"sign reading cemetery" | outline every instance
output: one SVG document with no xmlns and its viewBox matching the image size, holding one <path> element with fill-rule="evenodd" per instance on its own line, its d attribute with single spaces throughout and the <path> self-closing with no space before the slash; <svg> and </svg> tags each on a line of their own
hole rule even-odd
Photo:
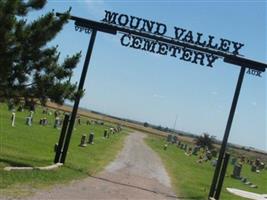
<svg viewBox="0 0 267 200">
<path fill-rule="evenodd" d="M 124 33 L 120 40 L 122 46 L 128 47 L 162 55 L 167 55 L 178 59 L 196 64 L 204 65 L 208 67 L 213 67 L 214 62 L 220 57 L 210 53 L 198 51 L 185 47 L 177 45 L 166 44 L 166 43 L 138 36 L 132 34 Z M 193 31 L 178 27 L 174 27 L 173 30 L 174 36 L 170 38 L 174 41 L 193 44 L 207 49 L 212 49 L 223 52 L 228 53 L 232 55 L 240 55 L 239 51 L 244 45 L 244 44 L 223 38 L 216 39 L 215 37 L 211 35 L 205 36 L 201 33 Z M 129 28 L 142 32 L 144 32 L 162 37 L 166 37 L 167 29 L 166 24 L 153 21 L 137 17 L 105 10 L 105 16 L 102 21 L 106 23 Z"/>
</svg>

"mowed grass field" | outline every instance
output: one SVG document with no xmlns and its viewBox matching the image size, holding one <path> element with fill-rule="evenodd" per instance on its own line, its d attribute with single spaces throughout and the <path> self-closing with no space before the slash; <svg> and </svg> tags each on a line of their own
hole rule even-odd
<svg viewBox="0 0 267 200">
<path fill-rule="evenodd" d="M 53 128 L 54 122 L 54 114 L 50 115 L 43 115 L 41 109 L 37 109 L 33 118 L 33 125 L 30 127 L 25 124 L 25 117 L 29 116 L 29 111 L 20 112 L 16 112 L 16 120 L 15 127 L 11 127 L 11 113 L 7 108 L 6 104 L 0 103 L 0 194 L 8 196 L 22 196 L 27 195 L 39 188 L 46 186 L 52 187 L 54 184 L 67 182 L 71 180 L 78 179 L 97 173 L 101 170 L 111 161 L 112 161 L 123 146 L 123 141 L 128 132 L 124 128 L 122 132 L 111 135 L 109 139 L 103 139 L 103 133 L 105 129 L 115 125 L 116 124 L 94 125 L 85 125 L 86 118 L 81 119 L 83 125 L 76 125 L 72 137 L 65 165 L 58 169 L 51 171 L 42 171 L 38 170 L 26 171 L 4 171 L 3 168 L 7 166 L 45 166 L 53 164 L 54 156 L 54 144 L 58 142 L 60 130 Z M 87 137 L 91 130 L 95 133 L 94 144 L 86 147 L 79 147 L 81 135 L 86 133 Z M 39 119 L 47 116 L 49 124 L 46 126 L 39 125 Z"/>
<path fill-rule="evenodd" d="M 167 150 L 163 150 L 163 147 L 166 143 L 166 139 L 162 137 L 150 135 L 146 140 L 149 146 L 159 154 L 168 172 L 171 177 L 174 189 L 180 199 L 192 199 L 203 200 L 207 199 L 211 182 L 215 168 L 211 164 L 210 162 L 202 163 L 201 164 L 197 163 L 197 156 L 186 156 L 183 150 L 179 149 L 176 145 L 169 145 Z M 251 188 L 243 183 L 239 180 L 234 179 L 230 177 L 233 171 L 233 167 L 229 162 L 227 172 L 224 183 L 221 195 L 221 200 L 241 200 L 245 198 L 235 196 L 227 192 L 226 189 L 227 187 L 236 188 L 257 193 L 267 194 L 267 171 L 266 169 L 262 171 L 258 174 L 250 171 L 250 165 L 244 165 L 242 169 L 241 176 L 243 177 L 247 177 L 249 181 L 258 186 L 258 188 Z"/>
</svg>

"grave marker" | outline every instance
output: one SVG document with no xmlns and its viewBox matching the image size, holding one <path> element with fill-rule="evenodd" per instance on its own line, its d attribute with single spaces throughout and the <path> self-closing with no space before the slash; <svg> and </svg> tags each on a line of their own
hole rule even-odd
<svg viewBox="0 0 267 200">
<path fill-rule="evenodd" d="M 82 147 L 86 147 L 87 146 L 86 141 L 86 136 L 84 133 L 81 138 L 81 141 L 79 146 Z"/>
<path fill-rule="evenodd" d="M 59 128 L 60 126 L 60 118 L 58 116 L 55 118 L 54 127 L 55 128 Z"/>
<path fill-rule="evenodd" d="M 242 165 L 240 165 L 236 164 L 234 167 L 232 177 L 238 179 L 242 178 L 241 177 L 241 175 Z"/>
<path fill-rule="evenodd" d="M 171 143 L 172 141 L 172 135 L 170 133 L 167 137 L 167 142 Z"/>
<path fill-rule="evenodd" d="M 26 125 L 31 126 L 32 126 L 32 118 L 30 117 L 26 117 Z"/>
<path fill-rule="evenodd" d="M 176 135 L 172 137 L 172 143 L 175 144 L 176 144 L 178 139 Z"/>
<path fill-rule="evenodd" d="M 90 144 L 94 144 L 94 133 L 92 131 L 89 135 L 88 142 Z"/>
<path fill-rule="evenodd" d="M 106 128 L 104 131 L 104 138 L 107 138 L 107 136 L 108 132 L 107 134 L 108 130 Z"/>
<path fill-rule="evenodd" d="M 11 119 L 11 124 L 13 128 L 15 126 L 15 122 L 16 114 L 15 112 L 12 112 Z"/>
</svg>

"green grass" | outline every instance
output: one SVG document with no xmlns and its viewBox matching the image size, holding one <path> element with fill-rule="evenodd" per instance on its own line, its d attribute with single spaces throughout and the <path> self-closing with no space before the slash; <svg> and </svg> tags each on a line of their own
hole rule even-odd
<svg viewBox="0 0 267 200">
<path fill-rule="evenodd" d="M 29 171 L 15 171 L 9 172 L 2 170 L 6 166 L 44 166 L 52 164 L 54 159 L 54 144 L 58 142 L 60 131 L 53 127 L 54 116 L 45 115 L 50 123 L 45 128 L 38 124 L 40 118 L 44 117 L 39 108 L 34 115 L 34 122 L 32 127 L 25 126 L 25 118 L 28 114 L 28 111 L 20 112 L 16 112 L 16 123 L 15 127 L 11 127 L 11 112 L 7 110 L 7 106 L 1 103 L 0 106 L 0 193 L 9 196 L 21 196 L 26 195 L 38 188 L 46 186 L 51 186 L 54 184 L 67 182 L 71 180 L 83 178 L 96 173 L 103 169 L 109 162 L 113 160 L 123 145 L 123 141 L 128 131 L 122 131 L 121 133 L 113 135 L 108 140 L 102 139 L 104 129 L 109 127 L 110 123 L 103 126 L 97 125 L 85 125 L 85 123 L 79 126 L 76 125 L 76 129 L 73 133 L 66 162 L 64 166 L 58 169 L 51 171 L 41 171 L 37 170 Z M 94 144 L 86 147 L 78 147 L 82 133 L 88 135 L 91 130 L 95 133 Z M 83 123 L 86 120 L 82 119 Z"/>
<path fill-rule="evenodd" d="M 184 151 L 178 148 L 174 145 L 169 145 L 166 151 L 162 149 L 166 141 L 161 137 L 153 136 L 149 136 L 146 141 L 152 149 L 156 151 L 160 156 L 172 180 L 173 187 L 178 196 L 184 199 L 195 199 L 202 200 L 207 199 L 212 178 L 215 168 L 211 166 L 210 162 L 200 164 L 196 162 L 197 158 L 196 156 L 185 156 Z M 224 182 L 223 189 L 221 195 L 221 199 L 226 200 L 242 200 L 243 198 L 238 197 L 231 194 L 226 191 L 226 187 L 236 188 L 253 192 L 258 193 L 263 193 L 267 194 L 267 170 L 262 171 L 259 175 L 250 171 L 250 167 L 248 165 L 244 165 L 241 174 L 243 177 L 247 177 L 249 181 L 258 186 L 258 188 L 250 188 L 239 180 L 234 179 L 230 177 L 233 170 L 233 166 L 229 163 L 226 176 Z"/>
</svg>

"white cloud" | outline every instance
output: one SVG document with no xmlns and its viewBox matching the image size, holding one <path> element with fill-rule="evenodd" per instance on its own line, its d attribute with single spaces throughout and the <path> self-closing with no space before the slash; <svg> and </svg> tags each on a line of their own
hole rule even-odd
<svg viewBox="0 0 267 200">
<path fill-rule="evenodd" d="M 152 96 L 155 98 L 157 98 L 162 99 L 166 97 L 158 94 L 154 94 Z"/>
</svg>

